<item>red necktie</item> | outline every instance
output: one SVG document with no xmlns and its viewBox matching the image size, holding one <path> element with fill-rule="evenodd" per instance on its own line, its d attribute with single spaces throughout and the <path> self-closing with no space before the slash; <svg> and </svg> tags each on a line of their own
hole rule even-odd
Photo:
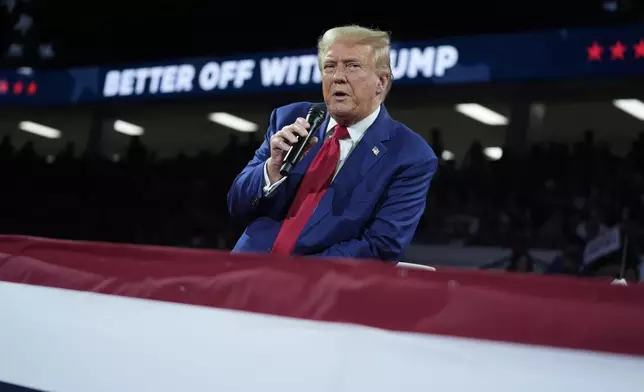
<svg viewBox="0 0 644 392">
<path fill-rule="evenodd" d="M 305 174 L 294 200 L 289 209 L 287 217 L 284 221 L 273 245 L 271 253 L 276 254 L 291 254 L 298 238 L 303 229 L 330 185 L 337 167 L 340 155 L 339 140 L 349 136 L 347 128 L 336 125 L 332 136 L 326 140 Z"/>
</svg>

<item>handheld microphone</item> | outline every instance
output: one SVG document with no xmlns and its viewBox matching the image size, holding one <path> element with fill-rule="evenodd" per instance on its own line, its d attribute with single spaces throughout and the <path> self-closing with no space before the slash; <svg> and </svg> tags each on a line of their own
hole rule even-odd
<svg viewBox="0 0 644 392">
<path fill-rule="evenodd" d="M 307 115 L 306 120 L 310 126 L 306 137 L 298 137 L 297 142 L 292 145 L 285 156 L 283 164 L 280 170 L 280 174 L 283 176 L 287 176 L 296 164 L 301 160 L 308 145 L 313 136 L 322 124 L 326 116 L 327 109 L 325 104 L 321 103 L 312 106 Z"/>
</svg>

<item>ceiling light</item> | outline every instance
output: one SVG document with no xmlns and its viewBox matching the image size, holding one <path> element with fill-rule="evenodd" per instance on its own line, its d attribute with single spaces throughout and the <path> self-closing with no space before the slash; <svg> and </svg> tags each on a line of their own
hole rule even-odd
<svg viewBox="0 0 644 392">
<path fill-rule="evenodd" d="M 644 102 L 636 99 L 618 99 L 613 101 L 613 105 L 634 117 L 640 120 L 644 121 Z"/>
<path fill-rule="evenodd" d="M 16 72 L 21 75 L 23 75 L 28 76 L 33 74 L 33 69 L 30 67 L 19 67 Z"/>
<path fill-rule="evenodd" d="M 23 131 L 47 138 L 56 139 L 61 137 L 61 131 L 57 129 L 49 127 L 44 125 L 29 121 L 23 121 L 19 123 L 19 129 Z"/>
<path fill-rule="evenodd" d="M 483 106 L 475 103 L 466 103 L 464 104 L 459 104 L 455 107 L 457 111 L 465 115 L 485 124 L 493 126 L 508 125 L 508 118 Z"/>
<path fill-rule="evenodd" d="M 452 160 L 455 158 L 455 154 L 453 152 L 446 150 L 444 150 L 441 155 L 442 159 L 446 161 Z"/>
<path fill-rule="evenodd" d="M 484 151 L 485 156 L 492 160 L 498 160 L 502 158 L 503 154 L 503 149 L 500 147 L 485 147 L 483 153 Z"/>
<path fill-rule="evenodd" d="M 214 122 L 229 128 L 236 130 L 240 132 L 256 132 L 259 128 L 257 124 L 225 112 L 218 112 L 212 113 L 209 116 L 210 121 Z"/>
<path fill-rule="evenodd" d="M 119 120 L 114 121 L 114 130 L 121 133 L 131 136 L 141 136 L 144 132 L 144 128 L 134 124 L 125 121 Z"/>
</svg>

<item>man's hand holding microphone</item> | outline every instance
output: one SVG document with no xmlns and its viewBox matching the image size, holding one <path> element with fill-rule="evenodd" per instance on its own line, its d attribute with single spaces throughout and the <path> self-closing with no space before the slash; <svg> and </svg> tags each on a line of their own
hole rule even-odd
<svg viewBox="0 0 644 392">
<path fill-rule="evenodd" d="M 284 127 L 270 138 L 270 151 L 271 155 L 266 164 L 267 171 L 271 184 L 275 183 L 284 177 L 280 172 L 285 160 L 288 150 L 300 140 L 304 140 L 307 136 L 310 125 L 305 119 L 300 117 L 292 124 Z M 318 137 L 312 137 L 305 148 L 305 152 L 318 141 Z"/>
</svg>

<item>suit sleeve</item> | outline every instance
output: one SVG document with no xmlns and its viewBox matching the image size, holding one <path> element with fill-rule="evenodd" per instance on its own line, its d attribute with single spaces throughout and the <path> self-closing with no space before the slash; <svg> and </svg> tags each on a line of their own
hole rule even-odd
<svg viewBox="0 0 644 392">
<path fill-rule="evenodd" d="M 426 205 L 427 196 L 432 178 L 436 171 L 438 160 L 433 154 L 431 158 L 407 167 L 395 178 L 384 195 L 379 208 L 370 224 L 364 231 L 361 237 L 342 242 L 332 246 L 317 254 L 311 256 L 379 259 L 385 261 L 398 261 L 403 255 L 412 240 Z"/>
<path fill-rule="evenodd" d="M 227 198 L 228 209 L 231 216 L 236 219 L 243 220 L 247 220 L 256 215 L 276 207 L 274 204 L 279 202 L 284 198 L 279 194 L 284 192 L 284 187 L 278 187 L 270 192 L 270 197 L 265 196 L 264 187 L 267 185 L 264 177 L 264 165 L 270 156 L 270 138 L 277 130 L 277 108 L 271 114 L 269 126 L 262 144 L 256 151 L 252 159 L 235 179 L 228 193 Z"/>
</svg>

